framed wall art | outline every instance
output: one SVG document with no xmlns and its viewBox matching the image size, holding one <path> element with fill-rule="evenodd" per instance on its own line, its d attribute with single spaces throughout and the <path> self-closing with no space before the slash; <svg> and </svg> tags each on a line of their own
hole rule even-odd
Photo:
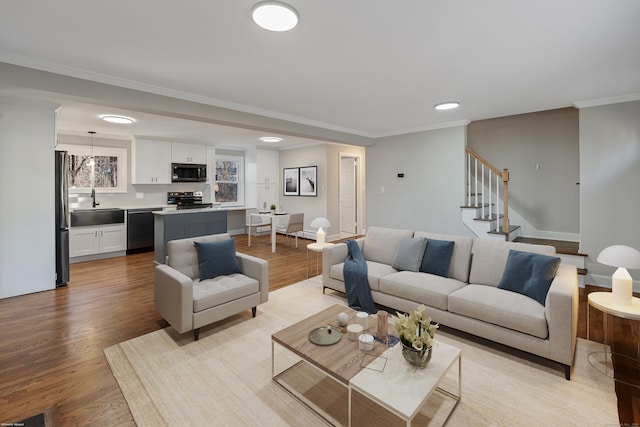
<svg viewBox="0 0 640 427">
<path fill-rule="evenodd" d="M 300 196 L 317 196 L 317 166 L 308 166 L 299 168 L 299 192 Z"/>
<path fill-rule="evenodd" d="M 299 195 L 299 168 L 283 168 L 283 196 L 295 196 Z"/>
</svg>

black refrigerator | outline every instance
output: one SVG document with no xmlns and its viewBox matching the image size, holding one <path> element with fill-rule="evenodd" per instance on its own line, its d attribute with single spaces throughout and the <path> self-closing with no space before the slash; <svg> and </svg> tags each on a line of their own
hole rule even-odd
<svg viewBox="0 0 640 427">
<path fill-rule="evenodd" d="M 69 280 L 69 233 L 68 214 L 67 151 L 55 151 L 55 219 L 56 263 L 56 287 L 65 286 Z"/>
</svg>

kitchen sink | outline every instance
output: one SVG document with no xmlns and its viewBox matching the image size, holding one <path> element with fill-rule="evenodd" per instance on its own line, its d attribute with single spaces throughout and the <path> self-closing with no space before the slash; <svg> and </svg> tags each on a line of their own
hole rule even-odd
<svg viewBox="0 0 640 427">
<path fill-rule="evenodd" d="M 91 209 L 76 209 L 71 212 L 70 223 L 71 227 L 84 226 L 111 224 L 124 223 L 124 210 L 119 208 L 95 208 Z"/>
</svg>

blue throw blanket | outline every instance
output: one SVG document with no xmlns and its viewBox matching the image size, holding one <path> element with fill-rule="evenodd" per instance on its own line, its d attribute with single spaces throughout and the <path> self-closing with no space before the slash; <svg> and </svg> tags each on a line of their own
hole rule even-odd
<svg viewBox="0 0 640 427">
<path fill-rule="evenodd" d="M 360 311 L 365 311 L 371 314 L 377 313 L 372 298 L 370 287 L 368 281 L 368 271 L 366 262 L 355 239 L 346 241 L 348 249 L 348 254 L 343 267 L 343 272 L 348 304 L 350 308 Z"/>
</svg>

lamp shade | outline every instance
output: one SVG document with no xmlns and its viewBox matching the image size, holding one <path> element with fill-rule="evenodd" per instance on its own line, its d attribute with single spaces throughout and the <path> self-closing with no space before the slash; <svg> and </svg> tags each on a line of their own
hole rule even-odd
<svg viewBox="0 0 640 427">
<path fill-rule="evenodd" d="M 314 218 L 311 222 L 311 227 L 326 228 L 332 227 L 331 226 L 331 224 L 328 219 L 322 216 L 318 216 L 320 217 Z"/>
<path fill-rule="evenodd" d="M 610 266 L 634 269 L 640 269 L 640 251 L 628 246 L 622 245 L 614 245 L 608 247 L 601 251 L 597 258 L 597 262 Z"/>
</svg>

